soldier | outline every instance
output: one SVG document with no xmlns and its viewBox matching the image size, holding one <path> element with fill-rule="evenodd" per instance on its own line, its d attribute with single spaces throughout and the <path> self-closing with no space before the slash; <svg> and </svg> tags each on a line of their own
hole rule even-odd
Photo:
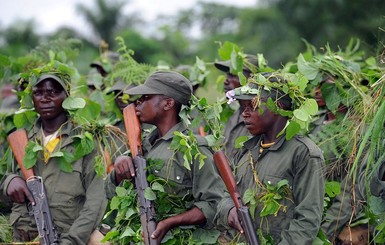
<svg viewBox="0 0 385 245">
<path fill-rule="evenodd" d="M 224 151 L 227 156 L 234 156 L 237 151 L 235 147 L 235 142 L 238 137 L 246 135 L 247 136 L 251 136 L 245 126 L 241 114 L 244 109 L 236 105 L 235 108 L 237 108 L 230 118 L 227 121 L 224 128 L 224 139 L 225 137 L 224 146 Z M 236 88 L 240 87 L 239 76 L 235 75 L 230 72 L 230 60 L 226 61 L 222 61 L 216 62 L 214 64 L 216 68 L 226 73 L 226 79 L 224 82 L 224 87 L 225 93 Z M 252 55 L 246 55 L 246 60 L 255 70 L 258 66 L 258 60 L 256 56 Z M 246 66 L 244 63 L 243 68 L 243 72 L 246 78 L 250 77 L 252 73 L 250 66 Z"/>
<path fill-rule="evenodd" d="M 224 185 L 214 166 L 212 152 L 204 138 L 196 135 L 199 146 L 199 151 L 206 156 L 205 163 L 200 170 L 199 165 L 199 159 L 194 159 L 191 163 L 191 171 L 184 167 L 184 152 L 174 152 L 170 147 L 175 132 L 179 131 L 187 135 L 188 129 L 179 116 L 182 105 L 188 105 L 192 94 L 192 86 L 190 81 L 180 74 L 169 71 L 158 71 L 149 76 L 143 85 L 138 86 L 127 91 L 128 95 L 142 95 L 137 101 L 136 111 L 141 122 L 155 125 L 156 129 L 144 139 L 143 144 L 144 158 L 153 162 L 161 162 L 161 168 L 156 169 L 148 168 L 149 173 L 167 180 L 170 184 L 166 191 L 167 193 L 189 198 L 193 200 L 191 207 L 185 212 L 159 221 L 151 238 L 160 242 L 168 231 L 175 227 L 183 225 L 200 225 L 208 228 L 212 227 L 217 204 L 222 198 Z M 108 199 L 115 194 L 115 188 L 125 179 L 132 179 L 135 175 L 134 167 L 130 156 L 119 156 L 115 162 L 115 169 L 108 175 L 105 186 Z"/>
<path fill-rule="evenodd" d="M 321 221 L 323 208 L 324 182 L 322 171 L 324 161 L 321 150 L 309 139 L 303 136 L 295 136 L 288 141 L 283 131 L 289 118 L 267 109 L 266 101 L 271 98 L 281 110 L 292 110 L 292 101 L 288 95 L 277 89 L 265 90 L 260 88 L 254 83 L 235 93 L 235 99 L 239 99 L 243 109 L 242 115 L 245 126 L 254 137 L 246 141 L 243 147 L 234 158 L 234 170 L 241 196 L 250 189 L 258 199 L 266 189 L 266 185 L 275 185 L 284 179 L 288 182 L 285 193 L 279 202 L 286 210 L 280 210 L 274 215 L 261 216 L 263 202 L 256 205 L 254 223 L 257 229 L 261 229 L 263 235 L 271 235 L 275 244 L 311 244 L 317 235 Z M 236 212 L 231 199 L 223 199 L 219 207 L 220 217 L 224 219 L 222 223 L 242 231 Z M 276 81 L 275 76 L 267 76 L 271 82 L 285 82 L 280 79 Z"/>
<path fill-rule="evenodd" d="M 62 106 L 63 101 L 69 96 L 69 89 L 70 77 L 62 74 L 47 74 L 40 76 L 32 87 L 32 96 L 35 109 L 39 117 L 33 128 L 28 133 L 29 141 L 36 142 L 43 146 L 44 150 L 39 152 L 36 163 L 33 167 L 35 175 L 43 177 L 50 210 L 54 224 L 60 236 L 60 244 L 86 244 L 102 219 L 107 202 L 105 195 L 99 191 L 103 188 L 103 179 L 97 176 L 94 167 L 94 159 L 97 153 L 96 148 L 91 153 L 83 155 L 71 162 L 72 172 L 65 172 L 60 167 L 60 161 L 58 157 L 50 157 L 57 152 L 74 152 L 74 137 L 83 133 L 81 128 L 76 126 L 72 123 L 68 113 Z M 13 237 L 14 241 L 26 242 L 34 240 L 38 235 L 37 229 L 34 217 L 29 214 L 26 203 L 30 202 L 34 206 L 34 199 L 26 185 L 26 181 L 22 176 L 19 167 L 16 172 L 7 174 L 2 181 L 1 189 L 14 202 L 10 219 L 13 229 Z"/>
</svg>

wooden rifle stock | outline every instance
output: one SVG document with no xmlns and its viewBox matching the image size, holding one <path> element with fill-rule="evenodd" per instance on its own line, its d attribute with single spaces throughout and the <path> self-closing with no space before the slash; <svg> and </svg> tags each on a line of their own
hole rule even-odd
<svg viewBox="0 0 385 245">
<path fill-rule="evenodd" d="M 136 114 L 135 105 L 132 103 L 125 107 L 123 111 L 125 128 L 132 156 L 134 162 L 136 175 L 135 178 L 135 184 L 138 196 L 138 200 L 140 208 L 140 218 L 142 227 L 143 237 L 145 245 L 159 245 L 158 241 L 155 239 L 151 239 L 151 234 L 155 231 L 156 227 L 155 216 L 155 210 L 153 202 L 145 198 L 144 195 L 145 189 L 150 187 L 147 181 L 146 160 L 142 157 L 141 136 L 141 129 L 139 120 Z"/>
<path fill-rule="evenodd" d="M 125 107 L 123 111 L 124 119 L 124 123 L 131 153 L 133 160 L 137 155 L 142 155 L 141 142 L 141 129 L 140 122 L 137 116 L 136 115 L 135 105 L 132 103 Z"/>
<path fill-rule="evenodd" d="M 15 131 L 8 135 L 7 140 L 11 148 L 17 162 L 26 180 L 31 177 L 35 175 L 32 168 L 28 169 L 25 168 L 23 163 L 23 159 L 25 155 L 25 149 L 28 143 L 28 138 L 27 133 L 25 129 L 20 129 Z"/>
<path fill-rule="evenodd" d="M 216 165 L 219 172 L 234 203 L 236 210 L 237 208 L 238 217 L 242 226 L 244 230 L 245 236 L 248 244 L 255 245 L 259 245 L 255 231 L 254 225 L 248 210 L 248 207 L 243 204 L 242 199 L 237 186 L 235 178 L 233 174 L 226 156 L 223 151 L 216 151 L 213 156 L 215 165 Z"/>
</svg>

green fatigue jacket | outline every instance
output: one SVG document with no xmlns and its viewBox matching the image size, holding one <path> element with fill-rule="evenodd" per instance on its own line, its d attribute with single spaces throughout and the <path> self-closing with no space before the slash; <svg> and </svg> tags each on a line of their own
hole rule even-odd
<svg viewBox="0 0 385 245">
<path fill-rule="evenodd" d="M 373 174 L 372 178 L 370 180 L 370 188 L 371 194 L 375 196 L 380 197 L 383 199 L 385 199 L 385 181 L 382 180 L 382 176 L 384 176 L 385 174 L 385 163 L 381 163 L 383 164 L 378 168 L 376 170 Z"/>
<path fill-rule="evenodd" d="M 353 201 L 352 196 L 352 184 L 351 179 L 346 177 L 341 181 L 340 194 L 335 197 L 331 205 L 328 209 L 322 221 L 321 227 L 323 231 L 327 236 L 330 241 L 334 242 L 340 233 L 343 227 L 351 220 L 353 221 L 356 220 L 357 214 L 363 210 L 363 205 L 365 201 L 358 188 L 354 189 L 355 201 Z"/>
<path fill-rule="evenodd" d="M 224 150 L 226 155 L 230 157 L 234 156 L 239 150 L 240 149 L 235 148 L 235 142 L 238 137 L 243 136 L 251 136 L 249 132 L 245 126 L 242 116 L 241 117 L 242 112 L 240 108 L 238 108 L 225 124 L 224 133 L 225 140 L 224 143 Z"/>
<path fill-rule="evenodd" d="M 244 143 L 244 147 L 235 158 L 235 174 L 239 190 L 242 196 L 248 188 L 256 188 L 251 164 L 253 164 L 259 181 L 264 184 L 269 183 L 273 185 L 284 179 L 288 181 L 291 194 L 279 202 L 288 208 L 284 213 L 281 209 L 277 216 L 269 215 L 262 220 L 259 215 L 262 209 L 262 205 L 257 206 L 255 213 L 255 219 L 254 223 L 256 229 L 262 228 L 264 234 L 269 234 L 273 237 L 275 244 L 291 244 L 289 245 L 311 244 L 317 235 L 321 221 L 323 208 L 324 186 L 323 169 L 324 165 L 324 161 L 321 150 L 307 137 L 300 136 L 296 136 L 288 142 L 283 134 L 278 140 L 275 145 L 263 150 L 262 154 L 259 154 L 261 142 L 261 136 L 256 136 Z M 219 214 L 224 220 L 218 222 L 226 225 L 228 212 L 233 205 L 230 199 L 223 199 L 219 206 Z"/>
<path fill-rule="evenodd" d="M 367 201 L 366 186 L 367 179 L 365 175 L 367 166 L 368 154 L 365 154 L 362 160 L 359 172 L 360 172 L 359 176 L 355 185 L 352 185 L 352 177 L 346 175 L 346 177 L 341 181 L 340 194 L 335 197 L 332 204 L 328 209 L 322 222 L 321 227 L 325 234 L 326 234 L 330 241 L 334 242 L 342 230 L 347 224 L 356 222 L 360 218 L 359 214 L 365 210 L 365 206 Z M 375 173 L 369 179 L 370 183 L 369 184 L 372 195 L 379 196 L 381 188 L 385 191 L 385 181 L 381 181 L 380 173 L 380 169 L 377 169 Z M 382 182 L 382 185 L 379 183 Z"/>
<path fill-rule="evenodd" d="M 87 244 L 90 235 L 98 226 L 103 217 L 107 202 L 104 192 L 100 192 L 103 188 L 103 178 L 97 176 L 94 167 L 94 160 L 97 151 L 95 145 L 95 150 L 72 163 L 73 171 L 69 173 L 60 170 L 57 158 L 50 158 L 46 165 L 42 160 L 44 156 L 38 154 L 38 159 L 36 164 L 33 168 L 35 175 L 40 176 L 43 178 L 53 222 L 59 233 L 61 239 L 60 244 Z M 25 204 L 14 203 L 10 219 L 11 224 L 17 229 L 37 231 L 34 217 L 29 215 Z M 53 152 L 64 151 L 73 153 L 74 149 L 73 142 L 73 136 L 80 134 L 81 131 L 69 122 L 62 125 L 62 129 L 59 133 L 61 139 Z M 36 141 L 42 144 L 42 133 L 40 121 L 38 122 L 30 132 L 28 136 L 29 140 Z M 17 176 L 22 175 L 19 168 L 16 173 L 9 173 L 2 184 L 2 188 L 5 194 L 10 181 Z"/>
<path fill-rule="evenodd" d="M 175 131 L 184 132 L 188 129 L 183 123 L 179 123 L 171 129 L 162 138 L 156 139 L 159 131 L 155 130 L 146 138 L 143 143 L 144 156 L 147 160 L 162 161 L 163 165 L 159 170 L 151 169 L 147 170 L 151 173 L 175 183 L 175 186 L 166 189 L 166 192 L 181 196 L 191 195 L 193 198 L 193 206 L 197 207 L 202 210 L 207 220 L 207 229 L 212 226 L 218 202 L 222 199 L 224 184 L 217 171 L 213 162 L 212 151 L 207 145 L 206 141 L 203 137 L 197 136 L 200 152 L 206 156 L 205 163 L 203 167 L 199 170 L 199 161 L 195 159 L 191 166 L 191 171 L 185 168 L 183 164 L 184 161 L 182 152 L 175 152 L 169 148 Z M 106 193 L 108 198 L 112 198 L 115 194 L 116 183 L 115 178 L 115 171 L 112 171 L 107 178 L 105 184 Z"/>
</svg>

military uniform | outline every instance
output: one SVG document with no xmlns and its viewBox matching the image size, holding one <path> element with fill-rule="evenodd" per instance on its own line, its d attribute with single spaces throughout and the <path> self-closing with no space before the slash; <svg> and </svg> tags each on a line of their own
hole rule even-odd
<svg viewBox="0 0 385 245">
<path fill-rule="evenodd" d="M 242 116 L 241 117 L 242 112 L 240 108 L 238 108 L 226 123 L 224 130 L 224 135 L 225 139 L 224 144 L 224 150 L 226 155 L 230 157 L 234 156 L 239 150 L 240 149 L 235 148 L 235 142 L 238 137 L 243 136 L 251 136 L 251 135 L 245 126 Z"/>
<path fill-rule="evenodd" d="M 73 162 L 72 165 L 73 171 L 69 173 L 60 170 L 57 158 L 51 158 L 44 164 L 42 155 L 38 156 L 38 160 L 36 164 L 33 168 L 35 175 L 40 176 L 43 178 L 53 222 L 59 233 L 61 239 L 60 244 L 87 244 L 89 238 L 92 232 L 97 228 L 101 221 L 106 207 L 107 201 L 104 193 L 99 191 L 103 189 L 103 181 L 102 177 L 98 177 L 94 169 L 94 160 L 97 151 L 95 149 L 93 152 Z M 34 217 L 29 215 L 25 204 L 14 203 L 10 220 L 15 229 L 37 234 L 37 230 Z M 54 153 L 59 150 L 74 153 L 73 136 L 81 134 L 81 130 L 69 122 L 64 124 L 59 132 L 60 140 L 54 151 Z M 42 135 L 41 125 L 39 121 L 30 132 L 28 136 L 29 140 L 34 140 L 41 141 Z M 20 168 L 16 173 L 11 173 L 6 176 L 2 184 L 2 188 L 5 194 L 9 183 L 14 178 L 21 175 Z"/>
<path fill-rule="evenodd" d="M 159 131 L 155 130 L 143 141 L 144 158 L 154 160 L 161 160 L 163 164 L 160 169 L 148 169 L 150 173 L 168 180 L 176 184 L 165 189 L 168 193 L 181 196 L 191 195 L 193 199 L 193 206 L 198 207 L 203 213 L 207 220 L 206 226 L 211 228 L 216 211 L 217 204 L 221 199 L 225 187 L 220 177 L 217 172 L 212 159 L 212 152 L 203 137 L 197 136 L 199 144 L 199 151 L 207 157 L 204 166 L 199 170 L 199 160 L 194 160 L 191 166 L 191 171 L 187 169 L 183 166 L 184 161 L 182 152 L 175 152 L 169 148 L 175 131 L 184 132 L 188 129 L 181 121 L 171 129 L 162 137 L 157 139 Z M 108 177 L 105 184 L 106 192 L 108 198 L 112 198 L 115 194 L 116 183 L 115 178 L 115 171 L 112 171 Z"/>
<path fill-rule="evenodd" d="M 324 165 L 324 161 L 321 150 L 310 140 L 307 137 L 297 136 L 288 141 L 282 136 L 278 139 L 274 145 L 261 151 L 261 136 L 256 136 L 244 143 L 244 147 L 235 158 L 235 174 L 239 190 L 242 196 L 248 188 L 256 188 L 251 163 L 254 167 L 259 181 L 264 184 L 268 182 L 274 186 L 281 180 L 285 179 L 289 182 L 290 194 L 280 202 L 287 207 L 286 212 L 279 211 L 278 216 L 268 216 L 261 221 L 260 213 L 262 206 L 258 206 L 255 213 L 255 228 L 261 228 L 264 234 L 268 233 L 273 237 L 275 244 L 311 244 L 318 232 L 321 221 L 323 208 L 324 185 L 324 181 L 322 169 Z M 223 199 L 219 207 L 219 211 L 222 221 L 218 221 L 226 225 L 228 211 L 233 205 L 230 199 Z"/>
<path fill-rule="evenodd" d="M 385 181 L 381 179 L 383 178 L 381 177 L 385 175 L 385 165 L 383 162 L 382 165 L 377 168 L 370 179 L 370 190 L 371 194 L 375 196 L 380 197 L 383 199 L 385 199 Z M 361 183 L 360 186 L 361 187 L 366 186 Z"/>
</svg>

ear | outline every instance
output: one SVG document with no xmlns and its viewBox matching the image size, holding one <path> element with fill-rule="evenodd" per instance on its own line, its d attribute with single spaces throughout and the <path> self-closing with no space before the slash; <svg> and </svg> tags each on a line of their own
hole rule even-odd
<svg viewBox="0 0 385 245">
<path fill-rule="evenodd" d="M 174 109 L 175 101 L 173 98 L 166 98 L 168 99 L 164 99 L 165 103 L 163 107 L 165 111 L 166 110 L 167 111 L 172 109 L 173 107 Z"/>
</svg>

